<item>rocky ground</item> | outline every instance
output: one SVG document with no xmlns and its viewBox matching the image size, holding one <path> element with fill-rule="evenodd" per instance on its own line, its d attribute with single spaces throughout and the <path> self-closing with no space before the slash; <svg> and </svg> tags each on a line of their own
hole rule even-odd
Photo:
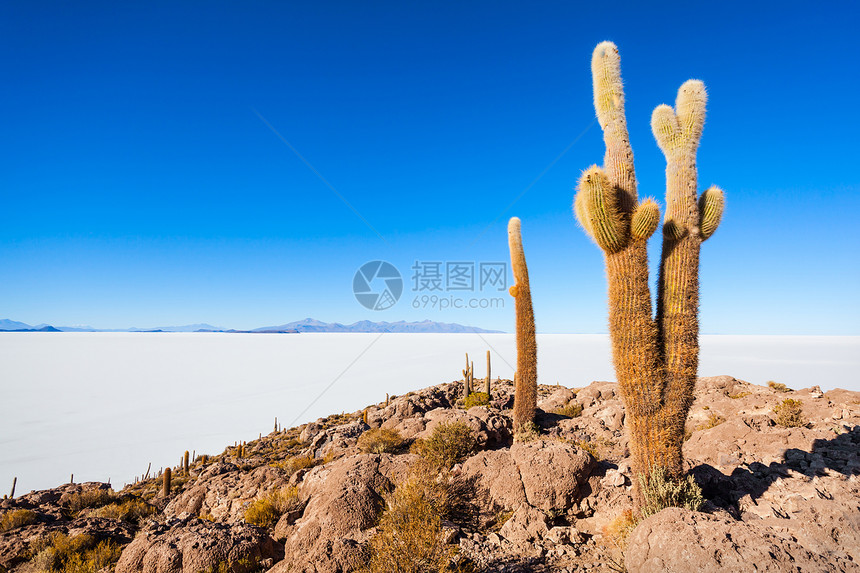
<svg viewBox="0 0 860 573">
<path fill-rule="evenodd" d="M 510 411 L 513 389 L 510 381 L 495 382 L 489 406 L 458 407 L 463 382 L 437 385 L 370 407 L 365 411 L 334 416 L 275 433 L 215 456 L 197 457 L 188 474 L 176 467 L 170 495 L 161 495 L 161 480 L 152 478 L 113 493 L 105 483 L 71 484 L 0 501 L 0 573 L 51 570 L 75 539 L 86 539 L 91 562 L 116 573 L 287 572 L 334 572 L 355 570 L 363 560 L 389 493 L 407 476 L 420 457 L 408 449 L 412 441 L 430 436 L 439 424 L 459 420 L 471 427 L 478 445 L 472 455 L 449 471 L 464 502 L 474 509 L 466 519 L 443 521 L 445 540 L 457 550 L 453 563 L 462 571 L 716 571 L 860 571 L 860 393 L 838 390 L 822 393 L 817 388 L 785 392 L 723 376 L 699 379 L 684 449 L 687 464 L 708 499 L 701 513 L 672 507 L 641 521 L 629 537 L 623 555 L 608 527 L 631 506 L 632 485 L 623 410 L 615 383 L 595 382 L 579 390 L 556 386 L 540 386 L 539 440 L 512 444 Z M 393 453 L 362 453 L 357 441 L 365 431 L 381 427 L 398 431 L 405 443 Z M 254 502 L 285 490 L 292 493 L 276 516 L 262 526 L 246 523 L 246 512 Z M 787 428 L 775 423 L 774 407 L 786 398 L 801 400 L 806 426 Z"/>
</svg>

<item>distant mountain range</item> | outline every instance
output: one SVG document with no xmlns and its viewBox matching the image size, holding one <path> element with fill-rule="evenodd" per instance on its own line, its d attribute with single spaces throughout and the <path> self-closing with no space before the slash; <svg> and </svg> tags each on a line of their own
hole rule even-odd
<svg viewBox="0 0 860 573">
<path fill-rule="evenodd" d="M 151 328 L 99 329 L 88 326 L 54 326 L 46 324 L 32 325 L 7 319 L 0 319 L 0 331 L 15 332 L 214 332 L 237 333 L 275 333 L 328 332 L 359 333 L 498 333 L 503 331 L 488 330 L 454 323 L 445 323 L 426 320 L 418 322 L 399 321 L 395 322 L 374 322 L 365 320 L 346 325 L 339 323 L 327 323 L 311 318 L 276 326 L 270 326 L 247 330 L 228 329 L 204 323 L 179 326 L 166 326 Z"/>
</svg>

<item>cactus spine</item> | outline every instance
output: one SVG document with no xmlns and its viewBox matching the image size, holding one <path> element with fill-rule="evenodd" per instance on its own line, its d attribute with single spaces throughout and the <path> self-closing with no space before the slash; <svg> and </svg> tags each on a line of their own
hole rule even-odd
<svg viewBox="0 0 860 573">
<path fill-rule="evenodd" d="M 170 491 L 171 487 L 171 469 L 172 468 L 168 467 L 164 469 L 163 478 L 163 484 L 162 495 L 165 497 L 169 496 Z"/>
<path fill-rule="evenodd" d="M 697 201 L 696 151 L 704 122 L 706 95 L 703 83 L 692 79 L 681 86 L 674 109 L 662 104 L 653 113 L 652 130 L 667 159 L 667 210 L 663 227 L 663 247 L 658 286 L 657 314 L 654 318 L 648 281 L 647 240 L 658 227 L 659 209 L 653 200 L 638 201 L 632 151 L 627 130 L 618 49 L 609 41 L 596 46 L 592 60 L 594 101 L 606 148 L 603 167 L 592 166 L 582 173 L 574 203 L 575 215 L 586 232 L 605 253 L 609 291 L 609 323 L 616 374 L 626 410 L 635 473 L 646 478 L 654 468 L 662 468 L 672 477 L 681 476 L 684 424 L 692 401 L 698 361 L 698 268 L 700 244 L 716 230 L 723 211 L 723 194 L 716 186 L 706 190 Z"/>
<path fill-rule="evenodd" d="M 522 244 L 521 223 L 517 216 L 509 220 L 508 232 L 511 263 L 514 279 L 514 285 L 510 287 L 509 292 L 515 299 L 517 360 L 517 369 L 515 379 L 514 430 L 516 434 L 527 429 L 534 422 L 537 397 L 537 355 L 534 317 L 527 266 Z"/>
</svg>

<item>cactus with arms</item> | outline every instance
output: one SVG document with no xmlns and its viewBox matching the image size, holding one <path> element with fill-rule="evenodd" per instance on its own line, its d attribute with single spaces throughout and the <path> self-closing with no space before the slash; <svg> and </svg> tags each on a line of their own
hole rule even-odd
<svg viewBox="0 0 860 573">
<path fill-rule="evenodd" d="M 582 173 L 574 203 L 574 212 L 582 227 L 604 252 L 609 286 L 609 322 L 616 373 L 626 411 L 635 473 L 646 476 L 659 467 L 672 477 L 681 476 L 684 426 L 692 401 L 698 363 L 698 273 L 700 245 L 715 232 L 723 212 L 723 192 L 712 186 L 697 199 L 696 152 L 704 124 L 706 93 L 702 81 L 689 80 L 680 87 L 674 109 L 664 104 L 654 109 L 651 128 L 667 160 L 666 213 L 663 228 L 663 247 L 658 285 L 657 312 L 654 317 L 648 279 L 647 241 L 659 224 L 659 208 L 652 199 L 638 200 L 632 151 L 627 130 L 618 49 L 609 41 L 596 46 L 592 60 L 594 101 L 606 148 L 603 167 L 592 166 Z"/>
</svg>

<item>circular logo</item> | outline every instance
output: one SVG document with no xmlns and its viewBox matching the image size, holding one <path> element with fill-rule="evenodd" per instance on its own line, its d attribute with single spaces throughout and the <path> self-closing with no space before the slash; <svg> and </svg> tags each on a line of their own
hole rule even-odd
<svg viewBox="0 0 860 573">
<path fill-rule="evenodd" d="M 356 300 L 365 307 L 371 310 L 385 310 L 392 307 L 400 298 L 403 288 L 403 282 L 400 272 L 390 263 L 378 260 L 365 263 L 356 271 L 353 281 L 353 290 Z"/>
</svg>

